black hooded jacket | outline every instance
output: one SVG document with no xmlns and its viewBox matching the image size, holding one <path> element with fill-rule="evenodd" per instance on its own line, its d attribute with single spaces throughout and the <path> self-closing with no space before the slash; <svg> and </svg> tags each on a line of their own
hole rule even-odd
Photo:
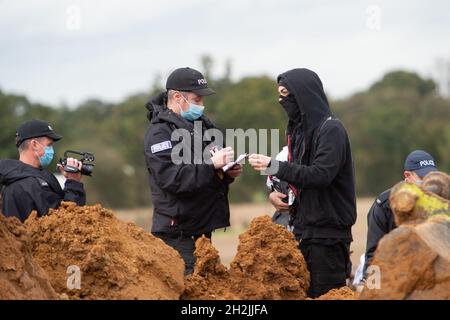
<svg viewBox="0 0 450 320">
<path fill-rule="evenodd" d="M 84 188 L 82 183 L 74 180 L 66 180 L 64 191 L 60 186 L 55 176 L 45 169 L 39 168 L 35 168 L 20 161 L 7 159 L 8 160 L 0 160 L 0 185 L 2 188 L 2 195 L 3 201 L 2 212 L 7 217 L 16 216 L 20 221 L 24 222 L 33 210 L 37 211 L 39 217 L 47 214 L 50 208 L 58 208 L 63 200 L 77 203 L 79 205 L 85 205 L 86 199 Z"/>
<path fill-rule="evenodd" d="M 200 118 L 202 126 L 202 135 L 198 132 L 194 135 L 194 124 L 178 115 L 166 107 L 166 96 L 163 92 L 147 103 L 148 115 L 150 123 L 145 135 L 144 148 L 154 209 L 153 216 L 152 233 L 162 233 L 177 237 L 181 235 L 194 236 L 208 233 L 216 229 L 229 226 L 229 211 L 228 194 L 229 184 L 234 180 L 218 172 L 212 164 L 206 163 L 200 159 L 200 163 L 194 162 L 194 137 L 200 137 L 197 142 L 201 149 L 201 156 L 212 140 L 201 141 L 201 137 L 207 129 L 217 129 L 204 115 Z M 171 156 L 173 149 L 181 147 L 181 143 L 186 143 L 186 152 L 190 148 L 189 163 L 174 163 Z M 182 129 L 187 135 L 186 140 L 172 140 L 172 133 L 178 129 Z"/>
<path fill-rule="evenodd" d="M 351 226 L 356 222 L 356 204 L 354 170 L 350 145 L 346 130 L 340 121 L 332 115 L 322 84 L 317 74 L 307 69 L 295 69 L 279 75 L 278 82 L 286 84 L 289 91 L 293 95 L 301 113 L 301 121 L 290 119 L 287 128 L 287 137 L 289 149 L 289 162 L 277 162 L 278 168 L 277 177 L 288 182 L 294 189 L 298 199 L 298 204 L 295 210 L 294 232 L 304 239 L 340 239 L 352 241 Z"/>
</svg>

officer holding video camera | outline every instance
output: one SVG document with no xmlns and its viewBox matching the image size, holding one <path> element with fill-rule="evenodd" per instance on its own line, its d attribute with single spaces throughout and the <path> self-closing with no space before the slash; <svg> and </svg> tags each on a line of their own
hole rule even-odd
<svg viewBox="0 0 450 320">
<path fill-rule="evenodd" d="M 2 186 L 2 195 L 3 201 L 2 212 L 6 217 L 14 216 L 24 222 L 33 210 L 37 211 L 38 216 L 46 215 L 50 208 L 58 208 L 63 200 L 74 202 L 81 206 L 86 204 L 86 197 L 84 188 L 81 182 L 83 163 L 77 159 L 71 158 L 64 159 L 57 167 L 66 179 L 64 190 L 54 175 L 45 169 L 52 162 L 54 154 L 53 146 L 54 142 L 58 141 L 63 137 L 56 134 L 47 122 L 40 120 L 31 120 L 20 125 L 16 132 L 16 143 L 19 153 L 19 160 L 0 160 L 0 186 Z"/>
</svg>

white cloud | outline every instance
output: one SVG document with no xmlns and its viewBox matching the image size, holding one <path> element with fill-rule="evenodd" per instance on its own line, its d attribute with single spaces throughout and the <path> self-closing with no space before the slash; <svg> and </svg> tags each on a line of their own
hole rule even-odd
<svg viewBox="0 0 450 320">
<path fill-rule="evenodd" d="M 328 92 L 335 97 L 341 97 L 365 88 L 387 71 L 394 68 L 406 68 L 428 74 L 435 58 L 450 57 L 450 44 L 447 38 L 450 30 L 450 20 L 444 17 L 450 6 L 444 1 L 436 1 L 431 5 L 422 1 L 348 1 L 344 3 L 332 1 L 319 1 L 311 2 L 291 0 L 273 1 L 213 1 L 209 0 L 187 1 L 178 0 L 164 1 L 87 1 L 13 0 L 0 2 L 0 88 L 5 91 L 22 92 L 34 100 L 55 104 L 65 99 L 73 106 L 92 96 L 116 101 L 133 92 L 148 89 L 156 72 L 165 76 L 174 68 L 187 65 L 198 68 L 200 54 L 210 53 L 219 62 L 214 71 L 219 73 L 226 58 L 232 58 L 235 78 L 249 75 L 266 74 L 274 76 L 293 67 L 310 67 L 319 73 Z M 380 31 L 371 30 L 366 27 L 367 14 L 366 10 L 369 5 L 378 5 L 381 11 Z M 80 29 L 75 31 L 66 27 L 68 17 L 67 8 L 76 4 L 80 9 Z"/>
</svg>

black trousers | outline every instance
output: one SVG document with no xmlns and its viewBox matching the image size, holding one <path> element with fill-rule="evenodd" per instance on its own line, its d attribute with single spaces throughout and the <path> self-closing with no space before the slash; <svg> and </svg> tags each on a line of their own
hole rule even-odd
<svg viewBox="0 0 450 320">
<path fill-rule="evenodd" d="M 168 245 L 176 250 L 180 255 L 184 261 L 185 265 L 185 276 L 191 274 L 194 270 L 196 259 L 194 255 L 195 247 L 195 241 L 203 235 L 196 236 L 192 236 L 188 237 L 187 236 L 158 233 L 153 233 L 154 236 L 158 237 L 164 241 Z M 212 234 L 210 233 L 204 235 L 210 239 Z"/>
<path fill-rule="evenodd" d="M 310 273 L 311 280 L 309 289 L 307 293 L 309 298 L 316 298 L 326 293 L 330 290 L 335 288 L 339 288 L 346 285 L 346 279 L 350 277 L 351 270 L 350 251 L 350 242 L 337 239 L 316 239 L 302 240 L 296 239 L 300 241 L 299 247 L 306 261 L 308 269 Z"/>
</svg>

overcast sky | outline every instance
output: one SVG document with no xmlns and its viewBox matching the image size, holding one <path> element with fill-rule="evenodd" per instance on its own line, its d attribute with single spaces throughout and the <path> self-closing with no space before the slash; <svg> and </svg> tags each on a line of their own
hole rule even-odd
<svg viewBox="0 0 450 320">
<path fill-rule="evenodd" d="M 233 66 L 233 78 L 265 74 L 274 78 L 281 72 L 297 67 L 305 67 L 315 70 L 320 76 L 329 95 L 334 98 L 340 98 L 364 89 L 389 70 L 401 68 L 416 71 L 426 76 L 432 73 L 437 58 L 450 59 L 450 3 L 446 1 L 339 1 L 259 0 L 255 1 L 233 0 L 172 0 L 168 1 L 62 0 L 0 0 L 0 90 L 27 95 L 32 101 L 57 105 L 64 101 L 73 107 L 89 98 L 98 98 L 111 102 L 116 102 L 131 94 L 149 89 L 156 74 L 161 74 L 164 79 L 174 69 L 181 66 L 200 68 L 199 57 L 203 54 L 210 54 L 216 61 L 214 75 L 222 75 L 226 59 L 231 59 Z"/>
</svg>

